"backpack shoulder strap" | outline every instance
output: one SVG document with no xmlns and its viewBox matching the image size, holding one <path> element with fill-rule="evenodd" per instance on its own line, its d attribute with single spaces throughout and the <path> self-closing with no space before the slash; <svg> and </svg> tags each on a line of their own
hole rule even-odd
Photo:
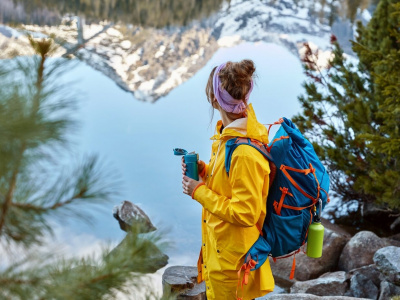
<svg viewBox="0 0 400 300">
<path fill-rule="evenodd" d="M 225 158 L 225 167 L 228 177 L 231 165 L 231 161 L 233 153 L 236 148 L 241 145 L 247 145 L 252 147 L 259 151 L 270 163 L 270 186 L 275 178 L 276 171 L 276 167 L 274 163 L 271 155 L 266 146 L 261 142 L 257 140 L 252 139 L 243 137 L 236 137 L 238 138 L 233 138 L 227 141 L 226 145 Z"/>
</svg>

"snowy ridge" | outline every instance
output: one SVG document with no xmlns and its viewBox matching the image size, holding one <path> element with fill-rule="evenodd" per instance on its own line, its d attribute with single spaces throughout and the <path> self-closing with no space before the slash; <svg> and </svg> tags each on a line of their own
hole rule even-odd
<svg viewBox="0 0 400 300">
<path fill-rule="evenodd" d="M 117 25 L 108 29 L 99 35 L 85 43 L 85 47 L 76 51 L 74 55 L 110 78 L 123 89 L 134 94 L 136 99 L 144 101 L 153 102 L 170 92 L 174 88 L 190 78 L 207 63 L 218 47 L 215 39 L 211 34 L 211 30 L 195 24 L 183 30 L 177 28 L 168 30 L 146 29 L 139 27 Z M 75 18 L 65 18 L 63 24 L 59 26 L 47 26 L 25 25 L 23 31 L 41 37 L 55 35 L 59 40 L 63 40 L 65 49 L 61 48 L 56 55 L 61 56 L 78 44 L 78 36 Z M 0 49 L 3 49 L 0 58 L 8 58 L 18 55 L 33 55 L 32 50 L 27 46 L 28 40 L 26 36 L 9 27 L 0 26 Z M 95 34 L 102 31 L 107 24 L 95 24 L 93 25 L 83 25 L 83 38 L 88 39 Z"/>
<path fill-rule="evenodd" d="M 111 79 L 123 89 L 134 94 L 135 98 L 143 101 L 154 102 L 190 78 L 205 65 L 219 47 L 230 47 L 243 41 L 254 42 L 263 41 L 282 45 L 298 57 L 304 52 L 303 42 L 308 42 L 313 50 L 319 50 L 319 64 L 323 67 L 330 56 L 329 42 L 332 29 L 343 32 L 345 41 L 349 39 L 349 32 L 353 30 L 347 21 L 330 27 L 328 19 L 332 0 L 327 0 L 325 7 L 315 0 L 232 0 L 229 4 L 225 3 L 216 14 L 201 22 L 194 22 L 188 27 L 165 29 L 144 28 L 130 25 L 115 25 L 86 43 L 84 47 L 73 54 Z M 53 34 L 58 38 L 66 41 L 65 48 L 70 49 L 77 45 L 78 38 L 76 18 L 66 18 L 61 26 L 24 26 L 24 30 L 36 34 L 48 35 Z M 16 55 L 32 55 L 26 50 L 27 38 L 18 31 L 5 26 L 0 26 L 0 58 L 7 58 Z M 103 30 L 106 24 L 83 25 L 83 38 L 86 39 Z M 371 17 L 367 10 L 358 13 L 365 21 Z M 61 49 L 59 55 L 65 54 L 66 50 Z"/>
<path fill-rule="evenodd" d="M 236 0 L 224 6 L 219 13 L 213 34 L 218 36 L 219 39 L 230 36 L 240 36 L 241 40 L 252 42 L 262 41 L 280 44 L 288 48 L 291 52 L 297 56 L 299 55 L 299 44 L 307 41 L 312 42 L 320 48 L 325 49 L 329 44 L 329 37 L 332 32 L 327 20 L 322 23 L 318 18 L 314 17 L 312 11 L 321 10 L 325 14 L 329 14 L 331 10 L 327 7 L 315 7 L 318 3 L 304 0 L 298 1 L 292 1 L 250 0 L 248 1 Z"/>
</svg>

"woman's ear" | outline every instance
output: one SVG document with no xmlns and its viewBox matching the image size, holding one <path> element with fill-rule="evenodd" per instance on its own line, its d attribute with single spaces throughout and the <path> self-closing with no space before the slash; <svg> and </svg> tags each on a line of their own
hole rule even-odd
<svg viewBox="0 0 400 300">
<path fill-rule="evenodd" d="M 217 99 L 215 97 L 212 102 L 212 104 L 213 108 L 218 109 L 219 104 L 218 103 Z"/>
</svg>

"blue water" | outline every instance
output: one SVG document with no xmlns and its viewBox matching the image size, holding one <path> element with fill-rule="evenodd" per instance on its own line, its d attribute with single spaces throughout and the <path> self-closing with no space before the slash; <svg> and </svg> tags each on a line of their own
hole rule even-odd
<svg viewBox="0 0 400 300">
<path fill-rule="evenodd" d="M 283 116 L 291 117 L 300 110 L 297 97 L 302 91 L 301 83 L 305 79 L 299 60 L 283 47 L 265 43 L 244 43 L 232 48 L 223 48 L 217 51 L 211 60 L 193 77 L 153 104 L 138 101 L 129 93 L 123 91 L 107 77 L 82 63 L 67 75 L 67 80 L 77 80 L 76 88 L 80 91 L 82 100 L 76 117 L 82 124 L 74 139 L 76 143 L 75 153 L 97 153 L 114 170 L 119 174 L 123 183 L 120 195 L 116 196 L 112 203 L 106 205 L 104 211 L 94 213 L 94 227 L 77 220 L 68 222 L 69 236 L 74 236 L 74 251 L 79 252 L 75 247 L 88 247 L 88 240 L 119 242 L 124 236 L 111 212 L 113 206 L 118 204 L 123 200 L 128 200 L 140 205 L 158 227 L 168 231 L 168 238 L 174 247 L 166 250 L 171 262 L 196 265 L 201 239 L 200 223 L 201 219 L 201 206 L 182 192 L 180 158 L 173 156 L 172 148 L 178 147 L 198 152 L 202 160 L 209 161 L 211 143 L 209 139 L 213 134 L 215 124 L 219 117 L 217 110 L 210 127 L 210 105 L 207 101 L 204 90 L 211 69 L 216 65 L 228 60 L 240 60 L 247 57 L 255 61 L 257 77 L 255 87 L 250 98 L 260 123 L 271 123 Z M 78 238 L 82 238 L 81 245 Z"/>
</svg>

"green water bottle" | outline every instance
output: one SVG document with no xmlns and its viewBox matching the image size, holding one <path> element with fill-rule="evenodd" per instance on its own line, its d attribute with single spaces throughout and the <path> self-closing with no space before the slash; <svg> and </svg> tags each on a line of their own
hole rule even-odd
<svg viewBox="0 0 400 300">
<path fill-rule="evenodd" d="M 321 223 L 322 200 L 320 198 L 319 200 L 319 208 L 318 215 L 314 218 L 314 222 L 309 226 L 308 236 L 307 249 L 307 256 L 314 258 L 318 258 L 322 256 L 323 243 L 324 231 L 324 227 Z"/>
</svg>

